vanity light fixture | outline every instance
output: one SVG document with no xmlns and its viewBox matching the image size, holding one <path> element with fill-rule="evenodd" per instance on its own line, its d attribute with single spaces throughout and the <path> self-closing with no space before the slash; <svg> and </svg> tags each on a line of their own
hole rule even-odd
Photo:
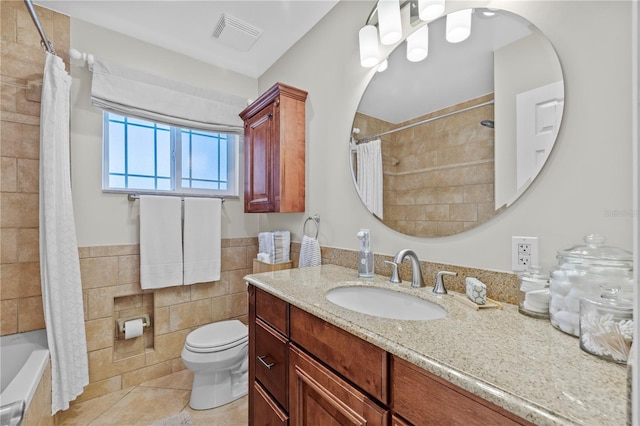
<svg viewBox="0 0 640 426">
<path fill-rule="evenodd" d="M 414 62 L 419 62 L 426 58 L 428 54 L 429 32 L 427 23 L 407 37 L 407 60 Z"/>
<path fill-rule="evenodd" d="M 419 0 L 418 5 L 419 12 L 419 16 L 420 20 L 425 21 L 431 21 L 441 16 L 445 9 L 445 0 Z"/>
<path fill-rule="evenodd" d="M 359 44 L 361 67 L 370 68 L 378 64 L 379 60 L 379 53 L 378 36 L 376 27 L 372 25 L 366 25 L 359 30 Z"/>
<path fill-rule="evenodd" d="M 446 40 L 451 43 L 458 43 L 463 41 L 469 37 L 471 30 L 471 21 L 472 9 L 466 9 L 448 14 L 446 18 Z"/>
<path fill-rule="evenodd" d="M 379 0 L 377 5 L 379 28 L 379 34 L 381 43 L 385 45 L 391 45 L 399 41 L 402 37 L 402 25 L 399 0 Z"/>
</svg>

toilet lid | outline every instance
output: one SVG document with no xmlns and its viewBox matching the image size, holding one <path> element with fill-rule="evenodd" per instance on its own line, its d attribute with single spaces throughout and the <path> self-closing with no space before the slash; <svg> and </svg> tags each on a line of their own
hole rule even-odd
<svg viewBox="0 0 640 426">
<path fill-rule="evenodd" d="M 248 339 L 248 333 L 246 325 L 237 320 L 231 320 L 227 321 L 221 321 L 203 326 L 193 331 L 187 336 L 186 343 L 187 346 L 194 349 L 219 349 L 233 347 Z"/>
</svg>

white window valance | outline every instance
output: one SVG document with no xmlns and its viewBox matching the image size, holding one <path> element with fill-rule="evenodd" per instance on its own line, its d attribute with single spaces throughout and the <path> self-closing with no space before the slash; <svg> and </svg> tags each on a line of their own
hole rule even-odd
<svg viewBox="0 0 640 426">
<path fill-rule="evenodd" d="M 243 133 L 243 122 L 238 115 L 247 105 L 247 100 L 242 97 L 208 89 L 199 88 L 151 74 L 104 61 L 96 58 L 94 62 L 91 95 L 92 103 L 98 107 L 117 114 L 136 117 L 179 127 L 229 133 Z"/>
</svg>

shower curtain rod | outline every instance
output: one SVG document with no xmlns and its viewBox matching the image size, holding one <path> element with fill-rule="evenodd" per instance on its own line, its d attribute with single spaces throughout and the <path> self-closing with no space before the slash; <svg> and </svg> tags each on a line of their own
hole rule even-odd
<svg viewBox="0 0 640 426">
<path fill-rule="evenodd" d="M 443 118 L 444 118 L 464 112 L 477 108 L 489 105 L 494 104 L 494 100 L 489 101 L 472 106 L 459 110 L 433 117 L 414 123 L 409 124 L 398 128 L 383 132 L 372 135 L 366 136 L 356 140 L 356 145 L 363 143 L 365 143 L 378 138 L 385 135 L 392 134 L 396 132 L 404 130 Z"/>
<path fill-rule="evenodd" d="M 43 29 L 39 19 L 31 1 L 32 0 L 24 0 L 26 6 L 37 29 L 40 34 L 41 38 L 41 43 L 48 52 L 56 56 L 56 53 L 52 43 L 47 37 Z"/>
</svg>

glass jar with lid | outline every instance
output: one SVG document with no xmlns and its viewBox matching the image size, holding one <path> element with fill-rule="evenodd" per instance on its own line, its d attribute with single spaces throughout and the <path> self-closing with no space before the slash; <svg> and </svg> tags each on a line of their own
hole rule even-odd
<svg viewBox="0 0 640 426">
<path fill-rule="evenodd" d="M 520 284 L 518 302 L 519 312 L 523 314 L 534 318 L 545 319 L 549 319 L 549 313 L 550 293 L 548 276 L 542 275 L 540 266 L 531 266 L 528 271 L 520 275 Z"/>
<path fill-rule="evenodd" d="M 580 349 L 606 360 L 621 363 L 627 363 L 633 339 L 633 305 L 630 301 L 618 299 L 616 290 L 609 290 L 596 299 L 583 298 L 580 302 Z"/>
<path fill-rule="evenodd" d="M 631 252 L 623 249 L 604 245 L 606 240 L 602 235 L 591 234 L 584 237 L 585 244 L 571 247 L 565 250 L 560 250 L 557 255 L 558 264 L 550 273 L 550 290 L 551 298 L 549 307 L 550 319 L 553 326 L 573 336 L 579 337 L 580 300 L 584 298 L 599 300 L 603 293 L 615 291 L 619 300 L 633 300 L 633 256 Z"/>
</svg>

